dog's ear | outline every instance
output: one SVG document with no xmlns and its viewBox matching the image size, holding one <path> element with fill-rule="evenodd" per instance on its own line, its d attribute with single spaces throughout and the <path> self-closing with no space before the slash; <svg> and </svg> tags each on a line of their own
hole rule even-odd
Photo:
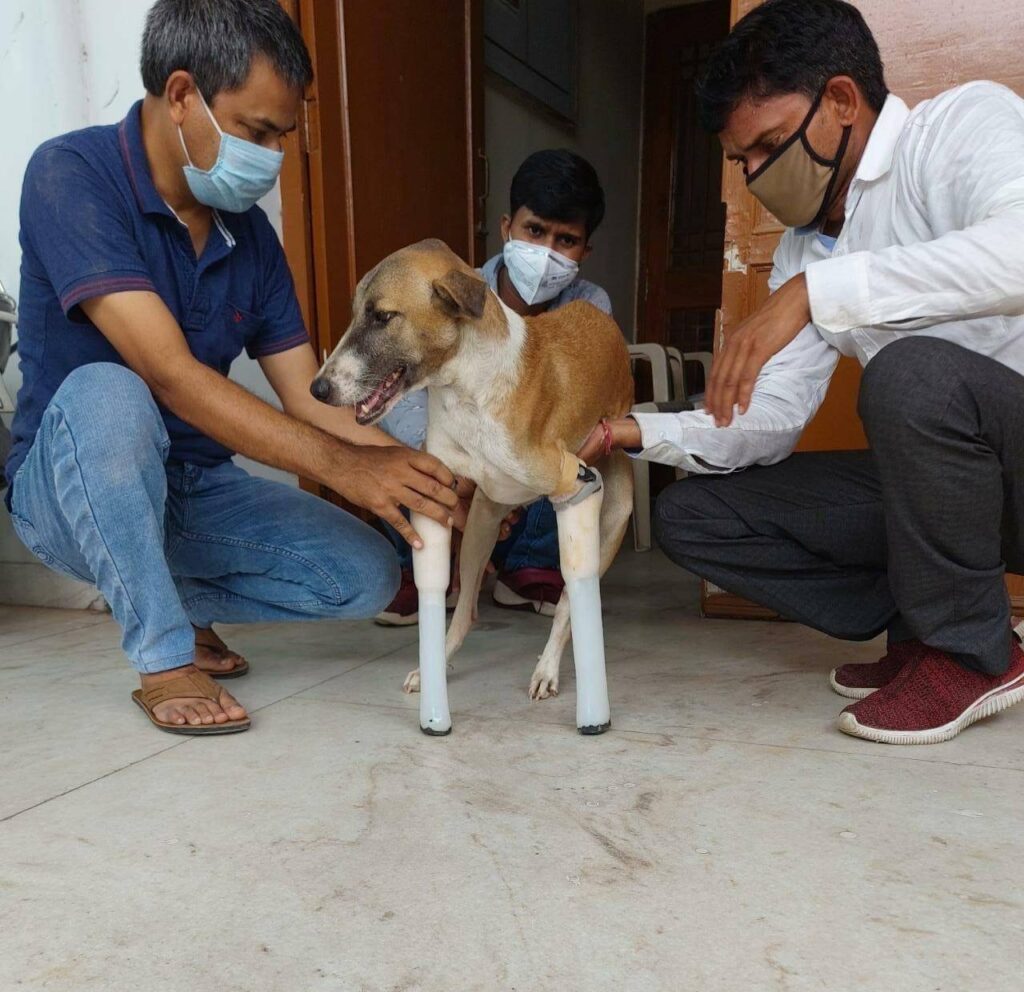
<svg viewBox="0 0 1024 992">
<path fill-rule="evenodd" d="M 442 278 L 435 280 L 432 285 L 435 300 L 446 310 L 454 315 L 467 315 L 479 319 L 483 314 L 486 300 L 487 286 L 483 279 L 458 269 L 452 269 Z"/>
</svg>

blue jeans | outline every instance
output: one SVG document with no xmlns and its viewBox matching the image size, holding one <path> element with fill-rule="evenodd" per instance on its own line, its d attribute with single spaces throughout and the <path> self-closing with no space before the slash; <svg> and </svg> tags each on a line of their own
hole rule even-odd
<svg viewBox="0 0 1024 992">
<path fill-rule="evenodd" d="M 211 468 L 167 461 L 170 442 L 156 403 L 144 382 L 128 369 L 106 362 L 79 367 L 66 378 L 51 400 L 30 451 L 13 482 L 12 520 L 21 541 L 50 568 L 98 586 L 123 631 L 122 649 L 139 672 L 153 673 L 190 664 L 195 650 L 192 624 L 205 628 L 216 622 L 236 623 L 324 618 L 357 619 L 372 617 L 391 601 L 399 585 L 398 561 L 389 542 L 370 527 L 331 504 L 296 488 L 251 476 L 230 461 Z"/>
</svg>

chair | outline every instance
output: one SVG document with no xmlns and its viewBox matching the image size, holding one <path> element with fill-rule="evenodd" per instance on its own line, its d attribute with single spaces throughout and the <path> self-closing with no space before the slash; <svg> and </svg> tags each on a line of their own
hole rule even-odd
<svg viewBox="0 0 1024 992">
<path fill-rule="evenodd" d="M 651 366 L 654 401 L 634 405 L 631 412 L 648 413 L 667 413 L 701 408 L 703 404 L 703 393 L 691 398 L 686 396 L 684 370 L 686 361 L 700 363 L 704 371 L 704 386 L 709 381 L 712 358 L 711 352 L 681 353 L 678 348 L 651 343 L 629 345 L 631 363 L 635 367 L 636 361 L 647 361 Z M 631 459 L 634 487 L 633 521 L 634 547 L 637 552 L 650 550 L 652 545 L 651 529 L 649 463 L 640 459 Z M 676 479 L 685 477 L 684 470 L 676 469 Z"/>
</svg>

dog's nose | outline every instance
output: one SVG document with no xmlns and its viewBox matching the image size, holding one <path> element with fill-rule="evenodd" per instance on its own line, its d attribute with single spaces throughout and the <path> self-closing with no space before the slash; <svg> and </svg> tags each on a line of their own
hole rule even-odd
<svg viewBox="0 0 1024 992">
<path fill-rule="evenodd" d="M 312 396 L 321 402 L 325 402 L 329 399 L 331 392 L 331 384 L 325 377 L 318 377 L 313 380 L 310 389 Z"/>
</svg>

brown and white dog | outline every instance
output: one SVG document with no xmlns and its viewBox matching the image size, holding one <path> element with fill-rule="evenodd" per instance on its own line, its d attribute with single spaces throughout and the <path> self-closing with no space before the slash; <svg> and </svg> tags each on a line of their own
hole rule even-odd
<svg viewBox="0 0 1024 992">
<path fill-rule="evenodd" d="M 461 547 L 461 591 L 444 650 L 449 661 L 460 647 L 473 622 L 482 579 L 502 521 L 511 510 L 548 495 L 558 511 L 587 504 L 589 510 L 558 513 L 560 550 L 567 587 L 558 605 L 549 639 L 533 674 L 528 692 L 540 700 L 558 692 L 560 660 L 569 636 L 571 611 L 577 671 L 578 722 L 582 731 L 593 733 L 606 729 L 607 703 L 597 581 L 613 560 L 625 532 L 632 505 L 632 475 L 627 456 L 618 452 L 598 462 L 599 473 L 584 467 L 575 454 L 599 419 L 623 417 L 632 406 L 633 386 L 626 343 L 615 321 L 588 303 L 578 302 L 536 317 L 522 318 L 502 303 L 483 279 L 441 241 L 427 240 L 398 251 L 378 264 L 358 283 L 350 327 L 314 382 L 314 395 L 334 405 L 353 405 L 360 424 L 376 423 L 407 392 L 427 387 L 429 418 L 427 448 L 455 473 L 477 483 Z M 443 599 L 448 580 L 448 532 L 432 521 L 417 516 L 413 522 L 428 547 L 414 555 L 416 579 L 420 592 L 421 664 L 424 694 L 428 691 L 425 659 L 433 658 L 438 612 L 443 626 Z M 590 660 L 600 667 L 590 713 L 580 713 L 581 653 L 601 656 Z M 423 701 L 421 725 L 429 733 L 446 733 L 447 697 Z M 406 692 L 420 689 L 419 670 L 406 678 Z M 433 697 L 444 690 L 432 684 L 429 690 Z M 579 602 L 569 607 L 575 589 Z"/>
</svg>

